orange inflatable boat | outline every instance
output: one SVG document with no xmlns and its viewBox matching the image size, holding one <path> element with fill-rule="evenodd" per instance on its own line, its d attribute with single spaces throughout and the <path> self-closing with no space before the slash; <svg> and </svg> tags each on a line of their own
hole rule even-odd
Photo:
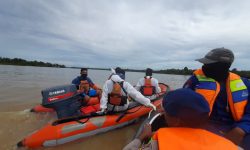
<svg viewBox="0 0 250 150">
<path fill-rule="evenodd" d="M 111 114 L 107 114 L 105 115 L 101 114 L 93 113 L 89 115 L 82 116 L 63 119 L 48 124 L 42 128 L 28 136 L 16 144 L 19 147 L 35 148 L 42 147 L 47 147 L 54 146 L 70 142 L 81 138 L 85 138 L 97 134 L 102 133 L 119 128 L 126 126 L 135 122 L 141 117 L 149 113 L 151 108 L 143 106 L 136 102 L 130 102 L 129 107 L 127 111 L 121 113 Z M 160 86 L 162 91 L 156 99 L 152 100 L 152 103 L 156 106 L 160 106 L 163 97 L 166 92 L 171 89 L 166 85 L 160 82 Z"/>
</svg>

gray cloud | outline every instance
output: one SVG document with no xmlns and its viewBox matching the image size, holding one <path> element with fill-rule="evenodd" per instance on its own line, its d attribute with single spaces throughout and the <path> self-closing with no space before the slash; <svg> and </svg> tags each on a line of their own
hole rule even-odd
<svg viewBox="0 0 250 150">
<path fill-rule="evenodd" d="M 217 47 L 224 47 L 232 49 L 235 53 L 236 59 L 232 67 L 240 69 L 250 69 L 249 63 L 249 53 L 250 25 L 248 8 L 250 4 L 247 0 L 240 1 L 228 0 L 217 1 L 213 0 L 209 1 L 196 1 L 182 0 L 178 1 L 170 0 L 160 0 L 156 1 L 146 0 L 129 0 L 125 1 L 121 0 L 98 0 L 94 1 L 88 0 L 74 0 L 70 1 L 64 0 L 30 0 L 18 1 L 10 0 L 0 2 L 0 52 L 1 56 L 10 57 L 19 57 L 32 60 L 38 60 L 64 64 L 70 66 L 110 67 L 119 66 L 131 68 L 140 68 L 151 67 L 156 69 L 171 68 L 183 68 L 186 66 L 190 68 L 196 68 L 201 65 L 193 60 L 203 56 L 210 50 Z"/>
</svg>

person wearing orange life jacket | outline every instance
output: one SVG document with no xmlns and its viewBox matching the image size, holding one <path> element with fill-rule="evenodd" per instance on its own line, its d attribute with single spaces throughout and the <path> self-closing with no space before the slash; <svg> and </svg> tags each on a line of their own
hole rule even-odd
<svg viewBox="0 0 250 150">
<path fill-rule="evenodd" d="M 169 127 L 160 128 L 153 134 L 150 124 L 145 124 L 143 131 L 141 132 L 139 136 L 123 148 L 123 150 L 136 150 L 140 149 L 149 150 L 183 150 L 187 149 L 194 150 L 218 150 L 222 149 L 231 150 L 236 150 L 239 148 L 229 140 L 213 133 L 203 129 L 203 126 L 207 123 L 210 111 L 209 106 L 204 97 L 190 89 L 184 89 L 184 88 L 171 91 L 164 97 L 162 102 L 163 112 L 166 123 Z M 145 145 L 141 145 L 143 140 L 150 137 L 152 137 L 150 142 Z"/>
<path fill-rule="evenodd" d="M 146 76 L 143 78 L 139 79 L 139 80 L 136 86 L 136 89 L 139 91 L 145 96 L 151 99 L 153 99 L 157 97 L 157 94 L 161 92 L 161 88 L 159 87 L 158 80 L 152 77 L 153 70 L 151 68 L 147 68 L 146 71 Z"/>
<path fill-rule="evenodd" d="M 155 110 L 156 108 L 150 101 L 148 98 L 146 98 L 139 92 L 129 83 L 125 81 L 124 82 L 125 76 L 125 71 L 118 67 L 115 70 L 115 74 L 113 73 L 109 79 L 104 83 L 103 88 L 102 96 L 100 102 L 101 113 L 102 112 L 110 111 L 117 112 L 123 111 L 127 110 L 129 104 L 128 97 L 128 96 L 132 98 L 142 104 L 146 106 L 151 107 Z"/>
<path fill-rule="evenodd" d="M 185 88 L 189 88 L 204 96 L 210 105 L 210 120 L 207 129 L 215 133 L 225 137 L 231 140 L 236 144 L 241 146 L 245 149 L 250 149 L 250 105 L 249 101 L 250 97 L 249 93 L 250 91 L 250 84 L 249 80 L 229 71 L 229 69 L 234 60 L 234 55 L 232 51 L 228 49 L 222 48 L 216 48 L 207 53 L 204 58 L 196 59 L 203 64 L 202 68 L 195 71 L 191 77 L 187 80 L 183 87 Z"/>
<path fill-rule="evenodd" d="M 89 96 L 99 96 L 101 95 L 101 91 L 99 87 L 95 84 L 93 82 L 88 76 L 88 69 L 86 68 L 81 68 L 80 74 L 82 75 L 80 76 L 79 76 L 72 80 L 72 84 L 75 84 L 78 90 L 82 93 L 84 94 L 82 95 L 86 97 L 85 98 Z"/>
</svg>

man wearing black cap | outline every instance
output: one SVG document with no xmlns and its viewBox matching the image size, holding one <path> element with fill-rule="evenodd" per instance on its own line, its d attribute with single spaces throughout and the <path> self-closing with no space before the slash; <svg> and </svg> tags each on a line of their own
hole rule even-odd
<svg viewBox="0 0 250 150">
<path fill-rule="evenodd" d="M 151 68 L 147 68 L 145 72 L 145 74 L 146 74 L 144 78 L 139 79 L 139 80 L 136 86 L 136 89 L 141 92 L 145 97 L 146 95 L 149 99 L 153 99 L 156 98 L 157 94 L 161 92 L 161 88 L 159 87 L 158 80 L 152 77 L 153 71 Z"/>
<path fill-rule="evenodd" d="M 204 58 L 196 59 L 203 64 L 202 68 L 195 71 L 192 76 L 188 79 L 184 85 L 184 88 L 189 88 L 204 96 L 205 99 L 209 102 L 210 108 L 210 121 L 208 129 L 229 139 L 235 143 L 235 144 L 243 146 L 246 149 L 250 149 L 250 134 L 250 105 L 249 101 L 250 97 L 249 93 L 250 91 L 250 83 L 246 78 L 242 78 L 236 74 L 230 72 L 229 69 L 234 60 L 234 55 L 232 51 L 228 49 L 222 48 L 216 48 L 207 53 Z"/>
<path fill-rule="evenodd" d="M 126 146 L 123 150 L 136 150 L 140 149 L 151 150 L 183 150 L 187 149 L 194 150 L 217 150 L 221 149 L 230 150 L 237 150 L 237 146 L 230 141 L 222 137 L 208 131 L 202 129 L 208 120 L 210 110 L 209 105 L 203 96 L 189 89 L 182 88 L 177 90 L 171 91 L 163 98 L 162 105 L 164 111 L 164 115 L 166 123 L 168 127 L 158 129 L 154 135 L 152 133 L 150 124 L 145 125 L 143 130 L 139 136 Z M 141 147 L 141 144 L 143 140 L 152 136 L 150 143 Z"/>
<path fill-rule="evenodd" d="M 129 83 L 125 81 L 125 71 L 119 67 L 118 67 L 114 70 L 113 70 L 112 74 L 106 82 L 104 83 L 103 87 L 102 98 L 101 96 L 100 104 L 101 112 L 107 112 L 105 111 L 116 112 L 124 111 L 128 108 L 129 104 L 128 96 L 132 98 L 145 106 L 153 108 L 155 111 L 156 107 L 149 101 L 151 100 L 145 97 L 139 92 Z"/>
</svg>

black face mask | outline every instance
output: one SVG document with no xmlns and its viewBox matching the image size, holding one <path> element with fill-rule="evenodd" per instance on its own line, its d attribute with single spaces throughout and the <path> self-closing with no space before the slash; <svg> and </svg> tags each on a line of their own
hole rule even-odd
<svg viewBox="0 0 250 150">
<path fill-rule="evenodd" d="M 146 72 L 146 76 L 152 76 L 152 72 Z"/>
<path fill-rule="evenodd" d="M 82 79 L 83 78 L 86 78 L 87 76 L 87 74 L 81 74 Z"/>
<path fill-rule="evenodd" d="M 218 62 L 219 63 L 205 64 L 202 66 L 202 70 L 206 76 L 214 79 L 219 82 L 221 81 L 225 81 L 227 78 L 229 74 L 229 72 L 230 64 Z"/>
</svg>

